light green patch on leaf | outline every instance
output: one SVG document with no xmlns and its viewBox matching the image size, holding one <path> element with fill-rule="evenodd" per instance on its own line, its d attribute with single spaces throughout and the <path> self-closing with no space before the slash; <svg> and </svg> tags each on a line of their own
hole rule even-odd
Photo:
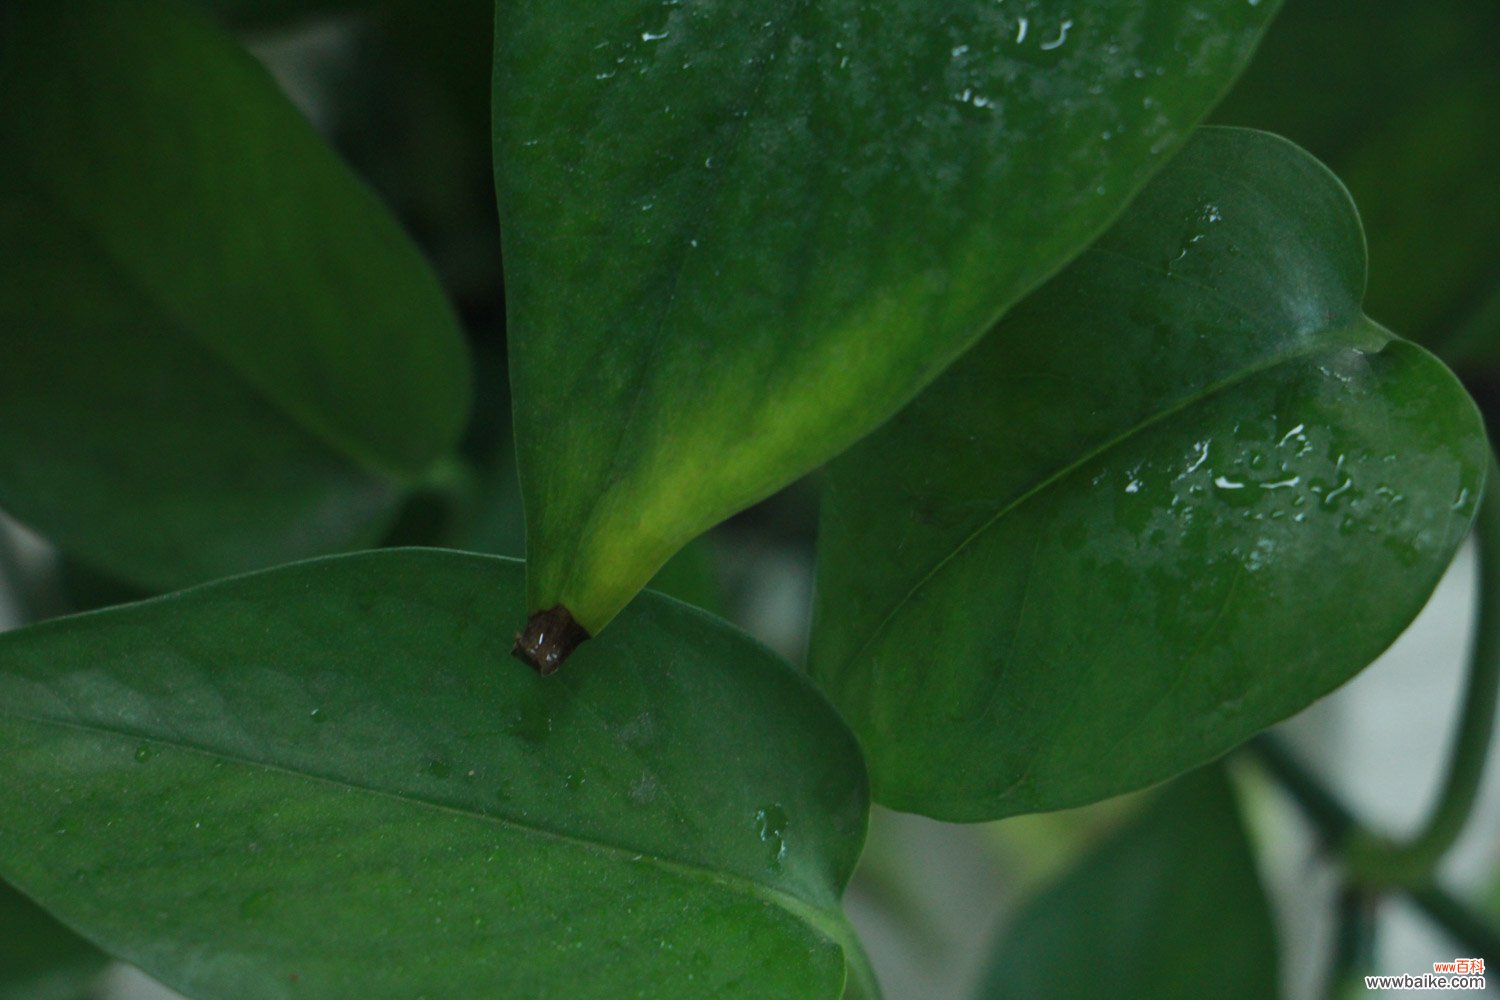
<svg viewBox="0 0 1500 1000">
<path fill-rule="evenodd" d="M 749 8 L 726 0 L 598 0 L 559 18 L 554 4 L 523 0 L 498 6 L 494 122 L 515 409 L 528 523 L 531 611 L 563 604 L 596 635 L 675 550 L 702 531 L 824 462 L 886 419 L 988 329 L 999 315 L 1099 235 L 1240 71 L 1277 2 L 1045 1 L 931 3 L 781 0 Z"/>
</svg>

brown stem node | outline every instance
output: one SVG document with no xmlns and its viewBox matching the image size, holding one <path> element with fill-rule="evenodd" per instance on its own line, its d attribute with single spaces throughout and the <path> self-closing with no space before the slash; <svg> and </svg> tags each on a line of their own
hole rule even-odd
<svg viewBox="0 0 1500 1000">
<path fill-rule="evenodd" d="M 558 605 L 550 609 L 534 613 L 522 631 L 517 633 L 512 654 L 545 677 L 555 673 L 580 644 L 590 638 L 589 632 L 576 622 L 565 606 Z"/>
</svg>

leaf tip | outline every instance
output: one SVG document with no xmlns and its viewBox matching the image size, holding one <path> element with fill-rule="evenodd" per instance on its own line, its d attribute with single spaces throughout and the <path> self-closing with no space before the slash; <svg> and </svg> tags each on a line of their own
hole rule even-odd
<svg viewBox="0 0 1500 1000">
<path fill-rule="evenodd" d="M 589 632 L 576 622 L 566 607 L 558 605 L 550 609 L 536 612 L 529 619 L 524 629 L 517 634 L 512 654 L 544 677 L 555 673 L 581 643 L 591 638 Z"/>
</svg>

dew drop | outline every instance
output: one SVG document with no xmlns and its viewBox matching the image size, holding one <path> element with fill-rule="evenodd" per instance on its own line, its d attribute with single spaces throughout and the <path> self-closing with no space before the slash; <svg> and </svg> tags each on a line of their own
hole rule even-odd
<svg viewBox="0 0 1500 1000">
<path fill-rule="evenodd" d="M 1354 486 L 1352 478 L 1346 478 L 1340 485 L 1326 494 L 1322 499 L 1322 505 L 1325 509 L 1332 510 L 1338 509 L 1340 502 L 1339 498 L 1350 491 Z"/>
<path fill-rule="evenodd" d="M 155 755 L 156 751 L 148 744 L 143 743 L 137 747 L 134 754 L 134 758 L 137 763 L 145 763 L 151 760 Z"/>
<path fill-rule="evenodd" d="M 1196 471 L 1205 464 L 1209 457 L 1212 440 L 1204 440 L 1194 444 L 1194 452 L 1189 463 L 1184 470 L 1184 475 L 1190 474 Z"/>
<path fill-rule="evenodd" d="M 755 825 L 758 836 L 762 843 L 768 846 L 770 864 L 778 868 L 787 854 L 787 831 L 789 824 L 789 819 L 783 808 L 778 804 L 771 804 L 759 809 L 756 814 Z"/>
<path fill-rule="evenodd" d="M 1044 51 L 1053 51 L 1063 46 L 1066 42 L 1069 30 L 1073 27 L 1074 23 L 1072 20 L 1065 20 L 1060 27 L 1057 37 L 1051 41 L 1042 43 L 1039 48 Z"/>
</svg>

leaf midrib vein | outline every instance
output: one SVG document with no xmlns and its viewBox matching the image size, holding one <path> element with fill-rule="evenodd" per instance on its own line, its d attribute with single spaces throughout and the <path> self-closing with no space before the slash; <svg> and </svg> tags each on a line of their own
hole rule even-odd
<svg viewBox="0 0 1500 1000">
<path fill-rule="evenodd" d="M 655 323 L 648 351 L 640 363 L 630 404 L 619 424 L 620 428 L 599 490 L 577 536 L 585 540 L 603 512 L 606 497 L 619 475 L 631 429 L 635 423 L 652 379 L 652 369 L 666 339 L 663 334 L 676 308 L 683 272 L 687 270 L 690 244 L 680 242 L 674 257 L 666 294 Z M 738 157 L 753 112 L 758 108 L 772 74 L 775 57 L 781 51 L 792 23 L 809 8 L 811 0 L 794 0 L 766 47 L 766 54 L 750 87 L 739 122 L 718 154 L 723 163 L 711 179 L 694 215 L 698 231 L 706 229 L 721 210 L 726 179 Z M 573 573 L 564 580 L 564 594 L 576 584 Z"/>
<path fill-rule="evenodd" d="M 1001 506 L 920 577 L 912 585 L 881 619 L 844 665 L 845 671 L 862 659 L 908 603 L 954 560 L 1001 520 L 1093 461 L 1167 420 L 1251 379 L 1281 366 L 1318 354 L 1331 346 L 1329 335 L 1336 332 L 1329 328 L 1307 337 L 1293 350 L 1277 353 L 1226 378 L 1213 382 L 1140 421 L 1120 434 L 1106 440 L 1043 478 Z M 1113 256 L 1151 267 L 1147 263 L 1118 252 L 1110 252 Z"/>
<path fill-rule="evenodd" d="M 509 817 L 469 810 L 416 795 L 388 790 L 342 778 L 302 771 L 286 765 L 255 760 L 235 754 L 152 735 L 92 723 L 41 717 L 6 711 L 3 717 L 37 726 L 63 729 L 128 740 L 137 740 L 242 767 L 254 768 L 296 779 L 363 793 L 418 808 L 497 826 L 519 835 L 561 844 L 627 864 L 647 863 L 675 877 L 708 885 L 765 902 L 792 915 L 835 944 L 847 949 L 847 933 L 833 914 L 817 904 L 749 878 L 601 840 L 589 839 Z"/>
</svg>

